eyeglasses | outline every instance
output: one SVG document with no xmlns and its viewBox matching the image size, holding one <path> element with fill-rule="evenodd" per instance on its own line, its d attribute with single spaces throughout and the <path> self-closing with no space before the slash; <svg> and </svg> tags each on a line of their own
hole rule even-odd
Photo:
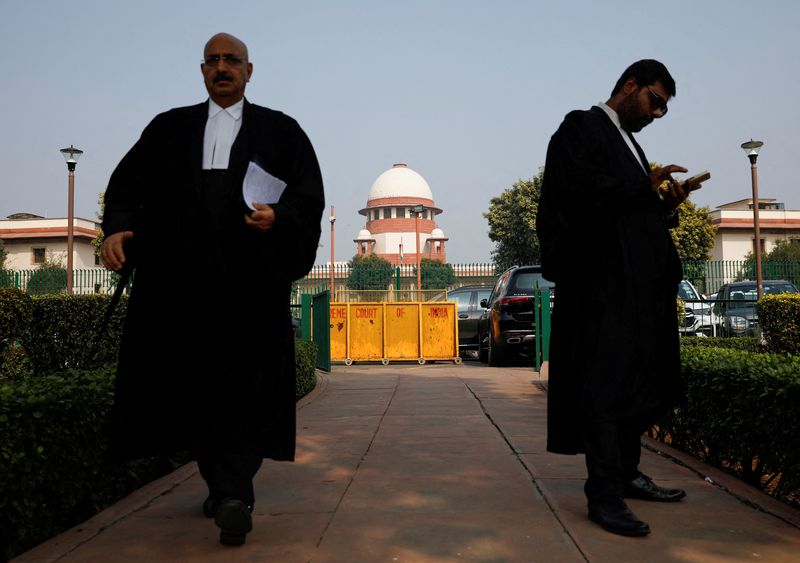
<svg viewBox="0 0 800 563">
<path fill-rule="evenodd" d="M 658 117 L 663 117 L 668 111 L 667 101 L 662 97 L 653 91 L 651 87 L 647 86 L 648 91 L 650 96 L 650 102 L 652 107 L 656 108 L 660 111 L 661 115 Z"/>
<path fill-rule="evenodd" d="M 216 54 L 214 55 L 209 55 L 202 60 L 201 62 L 208 66 L 213 67 L 219 66 L 220 61 L 224 61 L 227 66 L 237 66 L 241 64 L 245 61 L 245 58 L 231 54 Z"/>
</svg>

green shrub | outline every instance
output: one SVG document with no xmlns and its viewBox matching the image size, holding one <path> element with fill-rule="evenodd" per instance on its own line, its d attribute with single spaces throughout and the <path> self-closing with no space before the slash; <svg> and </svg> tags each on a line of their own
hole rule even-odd
<svg viewBox="0 0 800 563">
<path fill-rule="evenodd" d="M 84 520 L 151 480 L 169 472 L 188 459 L 153 458 L 127 463 L 112 463 L 108 461 L 106 423 L 113 396 L 113 368 L 105 367 L 94 371 L 73 371 L 2 383 L 0 387 L 0 461 L 0 501 L 0 559 L 8 558 Z"/>
<path fill-rule="evenodd" d="M 752 352 L 760 352 L 759 340 L 755 337 L 694 337 L 690 338 L 683 338 L 679 341 L 682 348 L 720 348 L 740 350 Z"/>
<path fill-rule="evenodd" d="M 113 362 L 116 357 L 127 303 L 127 299 L 121 299 L 101 340 L 99 347 L 105 361 L 96 361 L 91 357 L 93 349 L 110 297 L 105 295 L 52 295 L 33 298 L 32 315 L 29 332 L 23 342 L 36 374 L 44 374 L 63 370 L 96 367 L 98 363 Z"/>
<path fill-rule="evenodd" d="M 27 330 L 31 321 L 32 309 L 31 298 L 20 290 L 8 288 L 0 288 L 0 353 L 3 347 L 22 337 Z"/>
<path fill-rule="evenodd" d="M 28 293 L 32 295 L 55 294 L 61 294 L 65 293 L 67 285 L 67 273 L 66 269 L 56 263 L 48 262 L 40 267 L 33 273 L 28 281 L 27 287 Z"/>
<path fill-rule="evenodd" d="M 0 354 L 0 385 L 4 381 L 21 379 L 29 376 L 33 374 L 33 368 L 24 347 L 18 342 L 13 342 L 7 346 Z"/>
<path fill-rule="evenodd" d="M 20 343 L 20 339 L 25 336 L 29 329 L 32 313 L 32 307 L 31 298 L 22 291 L 14 289 L 0 288 L 0 381 L 23 377 L 31 372 L 31 366 L 24 349 Z"/>
<path fill-rule="evenodd" d="M 315 342 L 305 341 L 295 338 L 295 355 L 296 377 L 296 398 L 299 399 L 314 389 L 316 382 L 316 360 L 317 348 Z"/>
<path fill-rule="evenodd" d="M 681 355 L 687 402 L 659 424 L 656 431 L 657 437 L 709 464 L 722 468 L 783 501 L 800 506 L 800 435 L 797 431 L 797 407 L 800 403 L 800 358 L 774 354 L 759 354 L 738 350 L 689 346 L 682 349 Z"/>
<path fill-rule="evenodd" d="M 85 520 L 148 482 L 170 472 L 190 458 L 185 454 L 150 458 L 123 463 L 109 461 L 107 423 L 113 400 L 115 370 L 111 364 L 92 370 L 73 370 L 10 381 L 0 381 L 0 476 L 0 562 Z M 316 347 L 314 343 L 296 340 L 297 398 L 302 397 L 314 388 L 316 381 Z"/>
<path fill-rule="evenodd" d="M 451 286 L 456 282 L 456 278 L 453 266 L 431 258 L 421 258 L 420 263 L 420 270 L 421 288 L 425 290 L 444 289 Z"/>
<path fill-rule="evenodd" d="M 800 356 L 800 294 L 783 294 L 781 295 L 767 295 L 757 303 L 757 313 L 762 332 L 767 344 L 767 351 L 778 353 L 788 353 Z"/>
<path fill-rule="evenodd" d="M 385 291 L 391 283 L 394 272 L 394 269 L 389 261 L 376 254 L 370 254 L 368 255 L 358 255 L 354 256 L 350 263 L 351 270 L 347 280 L 347 285 L 348 289 L 353 290 Z"/>
</svg>

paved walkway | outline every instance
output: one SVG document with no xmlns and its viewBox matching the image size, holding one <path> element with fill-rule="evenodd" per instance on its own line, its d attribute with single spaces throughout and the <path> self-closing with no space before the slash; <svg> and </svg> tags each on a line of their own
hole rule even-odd
<svg viewBox="0 0 800 563">
<path fill-rule="evenodd" d="M 623 562 L 800 561 L 800 514 L 703 465 L 646 450 L 641 468 L 662 484 L 687 488 L 688 498 L 674 505 L 629 501 L 634 511 L 651 525 L 652 534 L 645 538 L 626 538 L 609 534 L 587 520 L 582 489 L 584 470 L 582 456 L 556 456 L 545 452 L 545 393 L 536 385 L 539 375 L 526 368 L 490 368 L 469 362 L 461 366 L 446 364 L 337 367 L 299 407 L 297 463 L 266 462 L 257 478 L 254 529 L 243 548 L 219 546 L 217 528 L 200 514 L 205 487 L 193 464 L 143 489 L 80 526 L 21 556 L 18 561 L 62 561 L 135 562 L 147 561 L 406 562 Z"/>
</svg>

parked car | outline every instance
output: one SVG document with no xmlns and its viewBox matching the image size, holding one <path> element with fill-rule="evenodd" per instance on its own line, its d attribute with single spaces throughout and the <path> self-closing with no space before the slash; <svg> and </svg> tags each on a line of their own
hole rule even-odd
<svg viewBox="0 0 800 563">
<path fill-rule="evenodd" d="M 684 309 L 684 315 L 682 323 L 678 328 L 681 334 L 689 336 L 693 336 L 697 334 L 696 329 L 696 324 L 697 322 L 692 308 L 685 304 Z"/>
<path fill-rule="evenodd" d="M 718 292 L 714 302 L 713 311 L 718 317 L 718 335 L 723 336 L 748 336 L 757 335 L 759 328 L 756 309 L 757 295 L 756 281 L 743 281 L 730 283 L 723 285 Z M 764 295 L 773 295 L 798 292 L 797 287 L 790 282 L 783 280 L 763 280 L 762 285 Z"/>
<path fill-rule="evenodd" d="M 682 334 L 697 334 L 707 336 L 713 336 L 715 332 L 715 326 L 716 322 L 711 303 L 707 302 L 699 293 L 693 284 L 686 280 L 682 280 L 679 285 L 678 297 L 683 300 L 686 308 L 691 311 L 692 315 L 686 317 L 687 322 L 691 317 L 691 324 L 685 322 L 683 327 L 679 329 Z"/>
<path fill-rule="evenodd" d="M 478 333 L 478 324 L 484 309 L 480 305 L 481 301 L 486 299 L 491 295 L 492 285 L 470 285 L 460 287 L 447 293 L 445 298 L 449 301 L 457 301 L 459 344 L 459 351 L 462 353 L 469 350 L 477 351 L 479 346 Z"/>
<path fill-rule="evenodd" d="M 533 354 L 535 347 L 534 314 L 533 297 L 535 288 L 553 288 L 554 284 L 542 277 L 541 266 L 515 266 L 505 272 L 500 276 L 493 289 L 491 295 L 479 304 L 486 309 L 480 319 L 478 328 L 479 348 L 479 359 L 493 366 L 499 365 L 517 354 Z"/>
</svg>

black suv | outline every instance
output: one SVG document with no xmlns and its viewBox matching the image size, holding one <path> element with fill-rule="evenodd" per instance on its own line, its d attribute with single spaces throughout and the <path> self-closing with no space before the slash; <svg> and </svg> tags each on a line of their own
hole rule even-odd
<svg viewBox="0 0 800 563">
<path fill-rule="evenodd" d="M 523 353 L 532 355 L 535 349 L 534 312 L 534 302 L 533 297 L 535 288 L 553 288 L 554 284 L 542 277 L 541 266 L 514 266 L 500 276 L 489 298 L 480 303 L 486 309 L 480 319 L 478 330 L 479 348 L 479 359 L 493 366 L 499 365 L 515 354 Z"/>
<path fill-rule="evenodd" d="M 756 281 L 743 281 L 725 284 L 720 288 L 714 301 L 713 311 L 718 321 L 718 334 L 722 336 L 752 336 L 758 334 L 757 303 Z M 764 295 L 777 295 L 785 293 L 797 293 L 799 289 L 793 284 L 785 280 L 763 280 L 762 285 Z"/>
</svg>

